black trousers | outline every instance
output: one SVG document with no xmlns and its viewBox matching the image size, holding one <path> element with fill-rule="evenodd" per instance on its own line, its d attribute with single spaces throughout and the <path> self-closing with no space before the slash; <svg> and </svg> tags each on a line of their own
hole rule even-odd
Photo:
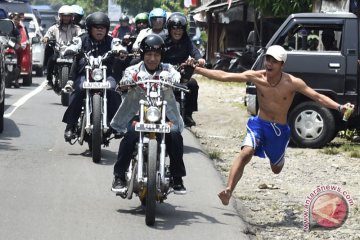
<svg viewBox="0 0 360 240">
<path fill-rule="evenodd" d="M 56 61 L 59 55 L 57 54 L 59 53 L 55 53 L 50 56 L 49 57 L 47 65 L 47 79 L 50 84 L 53 84 L 52 77 L 53 76 L 56 63 Z"/>
<path fill-rule="evenodd" d="M 70 100 L 70 104 L 65 112 L 62 120 L 63 122 L 71 125 L 75 125 L 80 116 L 83 102 L 86 96 L 86 90 L 82 89 L 82 84 L 85 80 L 85 76 L 81 76 L 74 84 L 75 90 L 71 95 Z M 108 79 L 111 83 L 112 89 L 107 89 L 107 100 L 108 100 L 107 104 L 108 118 L 109 122 L 111 121 L 121 103 L 121 95 L 117 92 L 113 90 L 116 85 L 115 79 L 112 77 L 108 77 Z"/>
<path fill-rule="evenodd" d="M 198 93 L 199 87 L 197 82 L 195 79 L 191 78 L 186 84 L 186 85 L 190 91 L 191 92 L 185 93 L 185 115 L 191 116 L 194 111 L 198 111 Z M 175 91 L 175 96 L 177 101 L 180 101 L 181 96 L 181 92 L 179 91 Z"/>
<path fill-rule="evenodd" d="M 183 139 L 181 133 L 176 131 L 172 131 L 166 135 L 165 139 L 166 149 L 170 159 L 170 172 L 172 177 L 181 177 L 186 176 L 186 171 L 183 159 Z M 134 126 L 131 126 L 130 122 L 127 133 L 126 133 L 120 144 L 119 149 L 117 161 L 114 166 L 114 174 L 116 177 L 125 178 L 125 173 L 128 169 L 134 151 L 139 138 L 139 132 L 136 132 Z"/>
</svg>

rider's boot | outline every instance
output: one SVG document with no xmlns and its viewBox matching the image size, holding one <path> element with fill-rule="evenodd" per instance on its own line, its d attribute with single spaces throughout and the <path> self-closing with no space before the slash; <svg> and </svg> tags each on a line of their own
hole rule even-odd
<svg viewBox="0 0 360 240">
<path fill-rule="evenodd" d="M 184 118 L 184 122 L 187 127 L 191 127 L 196 125 L 196 123 L 193 119 L 191 114 L 186 114 Z"/>
<path fill-rule="evenodd" d="M 74 125 L 72 124 L 67 124 L 66 128 L 65 129 L 64 135 L 65 141 L 69 141 L 70 142 L 71 140 L 75 138 L 74 131 Z"/>
<path fill-rule="evenodd" d="M 115 176 L 113 181 L 111 191 L 117 193 L 125 193 L 127 189 L 127 186 L 125 178 L 123 178 Z"/>
</svg>

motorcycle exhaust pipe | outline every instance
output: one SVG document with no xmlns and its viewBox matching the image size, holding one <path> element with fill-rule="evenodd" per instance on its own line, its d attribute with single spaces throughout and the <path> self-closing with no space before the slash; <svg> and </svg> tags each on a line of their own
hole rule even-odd
<svg viewBox="0 0 360 240">
<path fill-rule="evenodd" d="M 62 90 L 62 91 L 66 93 L 70 93 L 74 91 L 73 86 L 73 81 L 71 80 L 69 80 L 65 86 Z"/>
</svg>

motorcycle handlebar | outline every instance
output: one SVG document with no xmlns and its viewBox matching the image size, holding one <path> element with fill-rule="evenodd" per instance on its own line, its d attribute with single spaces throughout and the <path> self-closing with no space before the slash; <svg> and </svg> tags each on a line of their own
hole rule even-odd
<svg viewBox="0 0 360 240">
<path fill-rule="evenodd" d="M 181 90 L 179 91 L 189 92 L 188 87 L 179 83 L 173 83 L 169 81 L 158 79 L 149 79 L 147 80 L 140 80 L 140 81 L 123 84 L 121 84 L 121 87 L 126 86 L 147 85 L 145 84 L 150 83 L 152 83 L 159 84 L 159 83 L 163 85 L 172 87 L 173 88 Z"/>
</svg>

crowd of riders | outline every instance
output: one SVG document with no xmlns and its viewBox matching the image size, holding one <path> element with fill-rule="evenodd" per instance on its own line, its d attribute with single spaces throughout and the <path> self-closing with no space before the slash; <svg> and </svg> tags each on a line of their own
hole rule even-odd
<svg viewBox="0 0 360 240">
<path fill-rule="evenodd" d="M 70 41 L 75 37 L 81 37 L 81 52 L 91 52 L 95 57 L 100 56 L 110 50 L 115 39 L 120 39 L 121 43 L 125 50 L 119 52 L 106 62 L 107 68 L 107 80 L 111 83 L 111 87 L 108 91 L 108 118 L 109 124 L 121 104 L 126 98 L 126 94 L 118 89 L 118 83 L 128 77 L 126 74 L 130 68 L 134 72 L 144 71 L 148 73 L 155 73 L 168 64 L 181 73 L 179 81 L 188 87 L 189 91 L 185 97 L 185 114 L 182 118 L 182 122 L 188 127 L 196 125 L 192 117 L 193 112 L 198 110 L 197 103 L 199 85 L 186 70 L 179 68 L 189 57 L 196 59 L 199 65 L 204 65 L 205 61 L 187 33 L 188 21 L 184 14 L 177 12 L 168 15 L 162 8 L 155 8 L 148 13 L 144 12 L 137 14 L 131 23 L 129 17 L 124 14 L 120 17 L 118 25 L 110 32 L 110 18 L 102 12 L 93 12 L 84 19 L 84 10 L 78 5 L 69 6 L 65 5 L 60 8 L 58 12 L 59 21 L 48 30 L 43 40 L 46 44 L 50 39 L 60 43 Z M 74 60 L 71 73 L 71 86 L 74 90 L 71 95 L 69 105 L 62 120 L 66 125 L 64 136 L 65 140 L 70 142 L 74 137 L 75 125 L 80 115 L 82 104 L 85 94 L 82 85 L 85 79 L 85 62 L 84 55 L 78 54 Z M 182 179 L 186 174 L 185 168 L 182 157 L 183 153 L 183 143 L 180 129 L 171 132 L 169 139 L 170 143 L 166 143 L 171 162 L 170 168 L 175 181 L 173 187 L 175 193 L 184 194 L 186 190 Z M 125 174 L 132 152 L 128 150 L 133 148 L 136 141 L 136 136 L 133 131 L 124 132 L 124 138 L 119 149 L 118 158 L 114 168 L 114 179 L 111 191 L 120 192 L 126 188 Z M 48 89 L 53 87 L 53 71 L 57 56 L 52 52 L 50 48 L 46 48 L 46 53 Z M 174 91 L 174 99 L 178 99 L 177 93 Z M 151 66 L 152 62 L 156 62 L 156 66 Z M 132 146 L 124 146 L 125 142 Z"/>
</svg>

